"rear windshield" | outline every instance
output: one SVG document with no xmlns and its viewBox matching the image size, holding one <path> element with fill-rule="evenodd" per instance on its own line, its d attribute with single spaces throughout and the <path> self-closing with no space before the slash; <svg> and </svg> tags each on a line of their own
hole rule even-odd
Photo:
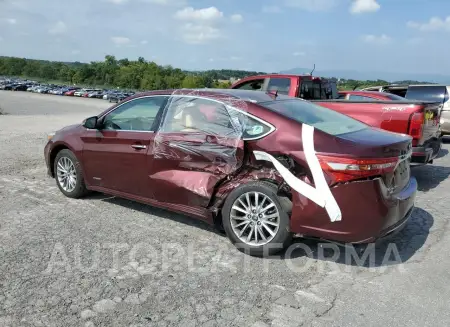
<svg viewBox="0 0 450 327">
<path fill-rule="evenodd" d="M 259 103 L 261 105 L 274 111 L 290 118 L 298 122 L 310 125 L 328 134 L 334 135 L 338 135 L 361 130 L 368 128 L 367 125 L 347 116 L 326 108 L 314 104 L 310 102 L 299 99 L 291 99 L 289 100 L 282 100 Z"/>
<path fill-rule="evenodd" d="M 448 95 L 445 86 L 409 86 L 406 94 L 406 98 L 408 99 L 426 101 L 438 102 L 443 103 L 448 100 Z"/>
<path fill-rule="evenodd" d="M 331 81 L 313 80 L 315 81 L 305 79 L 301 81 L 301 85 L 300 85 L 298 97 L 307 100 L 334 99 L 338 98 L 338 92 L 336 82 Z"/>
</svg>

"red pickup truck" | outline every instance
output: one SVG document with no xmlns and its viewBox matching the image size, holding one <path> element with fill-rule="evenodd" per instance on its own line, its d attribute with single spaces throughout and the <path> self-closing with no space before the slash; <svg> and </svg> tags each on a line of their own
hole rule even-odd
<svg viewBox="0 0 450 327">
<path fill-rule="evenodd" d="M 308 75 L 288 75 L 270 74 L 246 77 L 233 84 L 231 88 L 236 89 L 257 90 L 269 92 L 276 94 L 283 94 L 304 99 L 352 117 L 371 126 L 380 128 L 388 131 L 410 135 L 413 139 L 413 150 L 411 163 L 417 165 L 431 163 L 438 154 L 442 145 L 440 134 L 440 104 L 432 102 L 407 100 L 393 100 L 367 99 L 359 100 L 348 97 L 340 98 L 334 81 Z"/>
</svg>

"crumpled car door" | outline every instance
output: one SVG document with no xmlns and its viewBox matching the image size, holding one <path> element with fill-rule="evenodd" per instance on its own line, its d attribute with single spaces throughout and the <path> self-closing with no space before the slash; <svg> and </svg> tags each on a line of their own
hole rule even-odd
<svg viewBox="0 0 450 327">
<path fill-rule="evenodd" d="M 152 155 L 153 159 L 150 168 L 149 176 L 155 200 L 174 204 L 203 207 L 207 207 L 210 202 L 217 184 L 224 180 L 242 166 L 244 154 L 244 140 L 199 133 L 161 133 L 156 136 Z"/>
</svg>

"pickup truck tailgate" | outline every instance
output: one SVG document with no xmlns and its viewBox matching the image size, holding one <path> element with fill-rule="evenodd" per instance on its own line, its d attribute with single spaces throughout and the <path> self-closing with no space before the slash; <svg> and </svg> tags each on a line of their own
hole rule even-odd
<svg viewBox="0 0 450 327">
<path fill-rule="evenodd" d="M 438 103 L 430 103 L 428 104 L 423 104 L 424 106 L 423 110 L 424 112 L 423 132 L 422 138 L 419 142 L 419 145 L 424 143 L 431 139 L 439 137 L 440 132 L 439 123 L 440 119 L 440 115 L 442 108 L 442 104 Z"/>
</svg>

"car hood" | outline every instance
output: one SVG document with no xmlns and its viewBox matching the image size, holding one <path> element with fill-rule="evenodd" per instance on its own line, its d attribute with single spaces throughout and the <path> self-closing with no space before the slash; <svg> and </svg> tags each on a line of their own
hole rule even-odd
<svg viewBox="0 0 450 327">
<path fill-rule="evenodd" d="M 72 125 L 71 125 L 64 127 L 56 132 L 56 133 L 61 134 L 67 134 L 78 131 L 80 129 L 81 125 L 82 124 L 74 124 Z"/>
</svg>

